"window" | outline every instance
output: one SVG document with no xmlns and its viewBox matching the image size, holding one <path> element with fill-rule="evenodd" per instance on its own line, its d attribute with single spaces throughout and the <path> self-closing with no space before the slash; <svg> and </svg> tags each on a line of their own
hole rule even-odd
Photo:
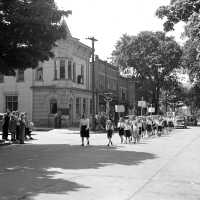
<svg viewBox="0 0 200 200">
<path fill-rule="evenodd" d="M 82 84 L 83 80 L 82 82 L 82 77 L 83 76 L 79 75 L 77 77 L 77 82 L 78 84 Z"/>
<path fill-rule="evenodd" d="M 23 82 L 24 80 L 24 69 L 20 69 L 18 70 L 17 71 L 17 81 L 19 82 Z"/>
<path fill-rule="evenodd" d="M 72 61 L 68 61 L 68 79 L 71 80 L 72 80 Z"/>
<path fill-rule="evenodd" d="M 82 84 L 84 84 L 84 65 L 81 65 L 81 74 L 82 80 Z"/>
<path fill-rule="evenodd" d="M 93 102 L 91 98 L 90 101 L 90 114 L 94 113 L 92 112 L 93 110 L 93 106 L 92 102 Z"/>
<path fill-rule="evenodd" d="M 4 76 L 1 72 L 0 74 L 0 83 L 3 83 L 4 81 Z"/>
<path fill-rule="evenodd" d="M 126 100 L 126 89 L 122 88 L 121 89 L 121 96 L 122 100 Z"/>
<path fill-rule="evenodd" d="M 57 113 L 57 103 L 56 99 L 51 99 L 50 102 L 50 113 L 53 114 Z"/>
<path fill-rule="evenodd" d="M 74 61 L 73 66 L 73 81 L 76 82 L 76 63 Z"/>
<path fill-rule="evenodd" d="M 41 68 L 36 69 L 36 80 L 39 81 L 43 81 L 43 68 L 39 67 Z"/>
<path fill-rule="evenodd" d="M 18 110 L 18 96 L 6 96 L 6 110 L 14 111 Z"/>
<path fill-rule="evenodd" d="M 57 69 L 56 60 L 54 60 L 54 80 L 57 80 L 58 76 L 57 78 Z"/>
<path fill-rule="evenodd" d="M 76 98 L 76 114 L 79 115 L 80 115 L 80 98 Z"/>
<path fill-rule="evenodd" d="M 65 79 L 65 60 L 60 60 L 60 79 Z"/>
<path fill-rule="evenodd" d="M 99 89 L 104 89 L 104 83 L 105 85 L 104 77 L 105 76 L 99 75 Z"/>
<path fill-rule="evenodd" d="M 87 109 L 86 100 L 84 97 L 83 102 L 83 113 L 86 114 L 87 113 Z"/>
</svg>

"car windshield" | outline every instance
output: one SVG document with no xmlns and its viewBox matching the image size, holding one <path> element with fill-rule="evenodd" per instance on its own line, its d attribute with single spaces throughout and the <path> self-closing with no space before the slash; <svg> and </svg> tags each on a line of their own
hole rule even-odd
<svg viewBox="0 0 200 200">
<path fill-rule="evenodd" d="M 184 117 L 180 116 L 178 116 L 177 115 L 176 120 L 184 120 Z"/>
</svg>

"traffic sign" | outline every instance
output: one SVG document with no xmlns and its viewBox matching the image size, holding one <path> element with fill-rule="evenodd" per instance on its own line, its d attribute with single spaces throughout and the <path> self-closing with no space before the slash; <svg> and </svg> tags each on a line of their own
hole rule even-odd
<svg viewBox="0 0 200 200">
<path fill-rule="evenodd" d="M 146 106 L 146 101 L 138 101 L 138 107 L 140 107 L 145 108 Z"/>
<path fill-rule="evenodd" d="M 125 112 L 125 108 L 124 105 L 115 105 L 115 112 Z"/>
</svg>

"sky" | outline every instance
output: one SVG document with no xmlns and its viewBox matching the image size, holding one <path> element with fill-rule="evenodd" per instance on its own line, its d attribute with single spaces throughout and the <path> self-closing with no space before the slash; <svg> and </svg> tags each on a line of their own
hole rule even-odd
<svg viewBox="0 0 200 200">
<path fill-rule="evenodd" d="M 91 47 L 91 42 L 85 38 L 93 36 L 98 40 L 95 44 L 95 53 L 101 58 L 99 59 L 108 60 L 111 56 L 111 54 L 115 47 L 116 42 L 118 41 L 123 34 L 133 35 L 137 35 L 139 32 L 148 30 L 149 31 L 163 31 L 163 23 L 160 19 L 155 16 L 156 9 L 160 6 L 169 4 L 170 0 L 104 0 L 55 0 L 59 9 L 72 10 L 72 14 L 66 20 L 72 36 L 78 38 L 83 43 Z M 183 30 L 183 24 L 179 24 L 174 32 L 170 32 L 169 35 L 173 35 L 179 44 L 184 43 L 180 37 L 181 33 Z"/>
</svg>

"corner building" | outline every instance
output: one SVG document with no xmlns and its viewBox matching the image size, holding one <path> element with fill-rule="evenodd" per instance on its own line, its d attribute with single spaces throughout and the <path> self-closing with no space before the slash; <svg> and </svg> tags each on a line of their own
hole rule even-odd
<svg viewBox="0 0 200 200">
<path fill-rule="evenodd" d="M 36 69 L 16 70 L 16 77 L 8 76 L 1 77 L 0 84 L 0 93 L 1 99 L 0 108 L 0 112 L 5 112 L 6 109 L 15 110 L 26 112 L 31 120 L 38 126 L 53 127 L 55 122 L 55 114 L 59 112 L 62 113 L 62 127 L 74 126 L 78 124 L 81 114 L 84 113 L 89 115 L 91 110 L 91 95 L 90 82 L 89 61 L 92 53 L 91 48 L 82 43 L 77 38 L 73 38 L 66 24 L 67 38 L 56 42 L 57 46 L 51 50 L 54 52 L 55 57 L 46 62 L 40 63 Z"/>
</svg>

